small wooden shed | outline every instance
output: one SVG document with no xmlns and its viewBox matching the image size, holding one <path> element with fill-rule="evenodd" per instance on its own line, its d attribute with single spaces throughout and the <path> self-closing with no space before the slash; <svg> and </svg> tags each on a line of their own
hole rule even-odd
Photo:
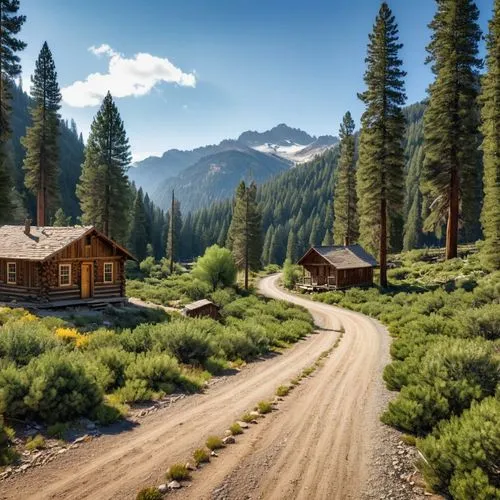
<svg viewBox="0 0 500 500">
<path fill-rule="evenodd" d="M 128 259 L 136 260 L 127 250 L 91 226 L 55 227 L 32 227 L 28 221 L 24 226 L 0 225 L 0 299 L 35 302 L 52 306 L 77 305 L 95 302 L 119 302 L 125 299 L 125 264 Z"/>
<path fill-rule="evenodd" d="M 219 307 L 212 302 L 206 299 L 203 299 L 186 305 L 183 310 L 183 315 L 190 317 L 196 317 L 207 316 L 216 319 L 219 317 Z"/>
<path fill-rule="evenodd" d="M 373 284 L 373 269 L 378 265 L 376 259 L 358 244 L 346 246 L 327 246 L 311 247 L 298 262 L 304 269 L 303 281 L 300 286 L 305 289 L 337 289 L 355 286 L 364 286 Z"/>
</svg>

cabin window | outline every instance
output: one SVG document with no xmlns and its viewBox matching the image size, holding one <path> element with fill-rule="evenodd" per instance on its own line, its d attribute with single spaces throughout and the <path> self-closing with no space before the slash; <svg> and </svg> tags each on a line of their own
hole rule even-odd
<svg viewBox="0 0 500 500">
<path fill-rule="evenodd" d="M 71 283 L 71 265 L 69 264 L 60 264 L 59 267 L 59 286 L 69 286 Z"/>
<path fill-rule="evenodd" d="M 12 284 L 16 284 L 17 282 L 17 264 L 14 262 L 8 262 L 7 265 L 7 283 Z"/>
<path fill-rule="evenodd" d="M 113 263 L 104 263 L 104 282 L 107 283 L 112 283 L 113 281 Z"/>
</svg>

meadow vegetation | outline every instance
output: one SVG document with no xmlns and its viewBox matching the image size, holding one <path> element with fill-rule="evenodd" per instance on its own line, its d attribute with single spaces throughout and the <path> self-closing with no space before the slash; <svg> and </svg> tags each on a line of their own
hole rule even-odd
<svg viewBox="0 0 500 500">
<path fill-rule="evenodd" d="M 394 338 L 391 347 L 392 362 L 385 368 L 384 379 L 389 389 L 400 392 L 381 417 L 384 422 L 416 436 L 416 443 L 423 456 L 420 466 L 430 486 L 457 499 L 482 498 L 497 498 L 500 494 L 498 471 L 493 464 L 500 454 L 500 376 L 500 272 L 488 273 L 474 254 L 447 261 L 435 261 L 436 255 L 422 249 L 397 256 L 398 267 L 389 271 L 391 286 L 385 290 L 375 288 L 330 292 L 314 296 L 317 300 L 358 311 L 378 319 L 388 326 L 389 332 Z"/>
<path fill-rule="evenodd" d="M 65 423 L 86 416 L 106 426 L 127 414 L 129 404 L 156 399 L 175 392 L 191 393 L 202 389 L 211 376 L 299 340 L 313 331 L 312 318 L 306 310 L 282 302 L 260 298 L 253 295 L 239 296 L 234 288 L 219 288 L 211 292 L 212 299 L 221 306 L 221 320 L 184 318 L 179 315 L 155 311 L 151 312 L 151 322 L 136 312 L 119 317 L 118 326 L 99 327 L 92 321 L 76 327 L 73 315 L 64 318 L 38 317 L 22 309 L 0 308 L 0 405 L 2 417 L 8 421 L 36 421 L 56 429 L 61 438 L 66 430 Z M 11 432 L 2 422 L 0 430 L 0 461 L 9 462 L 9 453 L 2 451 L 10 447 Z M 169 283 L 188 283 L 191 291 L 198 285 L 196 280 L 189 276 L 169 278 L 164 288 L 169 291 Z M 136 326 L 128 326 L 135 318 Z M 207 293 L 204 287 L 200 297 Z"/>
</svg>

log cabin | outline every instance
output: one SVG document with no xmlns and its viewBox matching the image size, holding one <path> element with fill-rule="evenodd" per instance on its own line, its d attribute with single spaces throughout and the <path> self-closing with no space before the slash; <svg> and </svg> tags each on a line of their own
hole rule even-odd
<svg viewBox="0 0 500 500">
<path fill-rule="evenodd" d="M 215 319 L 219 319 L 219 307 L 214 303 L 206 299 L 203 299 L 186 305 L 183 310 L 183 314 L 188 317 L 200 317 L 207 316 Z"/>
<path fill-rule="evenodd" d="M 346 246 L 327 246 L 311 247 L 297 263 L 303 267 L 304 275 L 299 287 L 306 290 L 319 290 L 340 289 L 355 286 L 367 286 L 373 284 L 373 270 L 378 265 L 376 259 L 358 244 Z"/>
<path fill-rule="evenodd" d="M 91 226 L 57 227 L 32 227 L 28 220 L 24 226 L 0 225 L 0 299 L 22 302 L 34 302 L 52 307 L 71 305 L 81 305 L 97 303 L 125 302 L 125 264 L 128 259 L 136 260 L 127 250 Z"/>
</svg>

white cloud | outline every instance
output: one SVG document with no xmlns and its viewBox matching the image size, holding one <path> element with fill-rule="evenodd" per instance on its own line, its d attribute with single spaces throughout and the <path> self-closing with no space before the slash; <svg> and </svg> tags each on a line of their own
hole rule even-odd
<svg viewBox="0 0 500 500">
<path fill-rule="evenodd" d="M 165 82 L 187 87 L 196 87 L 196 77 L 194 73 L 185 73 L 174 65 L 166 58 L 157 57 L 147 53 L 138 53 L 132 58 L 127 58 L 114 50 L 108 44 L 103 44 L 98 47 L 93 46 L 88 49 L 91 53 L 99 57 L 104 56 L 109 57 L 109 65 L 107 74 L 97 73 L 92 73 L 83 81 L 77 81 L 61 90 L 62 96 L 65 103 L 74 107 L 98 106 L 108 91 L 116 98 L 147 95 L 158 83 Z"/>
</svg>

